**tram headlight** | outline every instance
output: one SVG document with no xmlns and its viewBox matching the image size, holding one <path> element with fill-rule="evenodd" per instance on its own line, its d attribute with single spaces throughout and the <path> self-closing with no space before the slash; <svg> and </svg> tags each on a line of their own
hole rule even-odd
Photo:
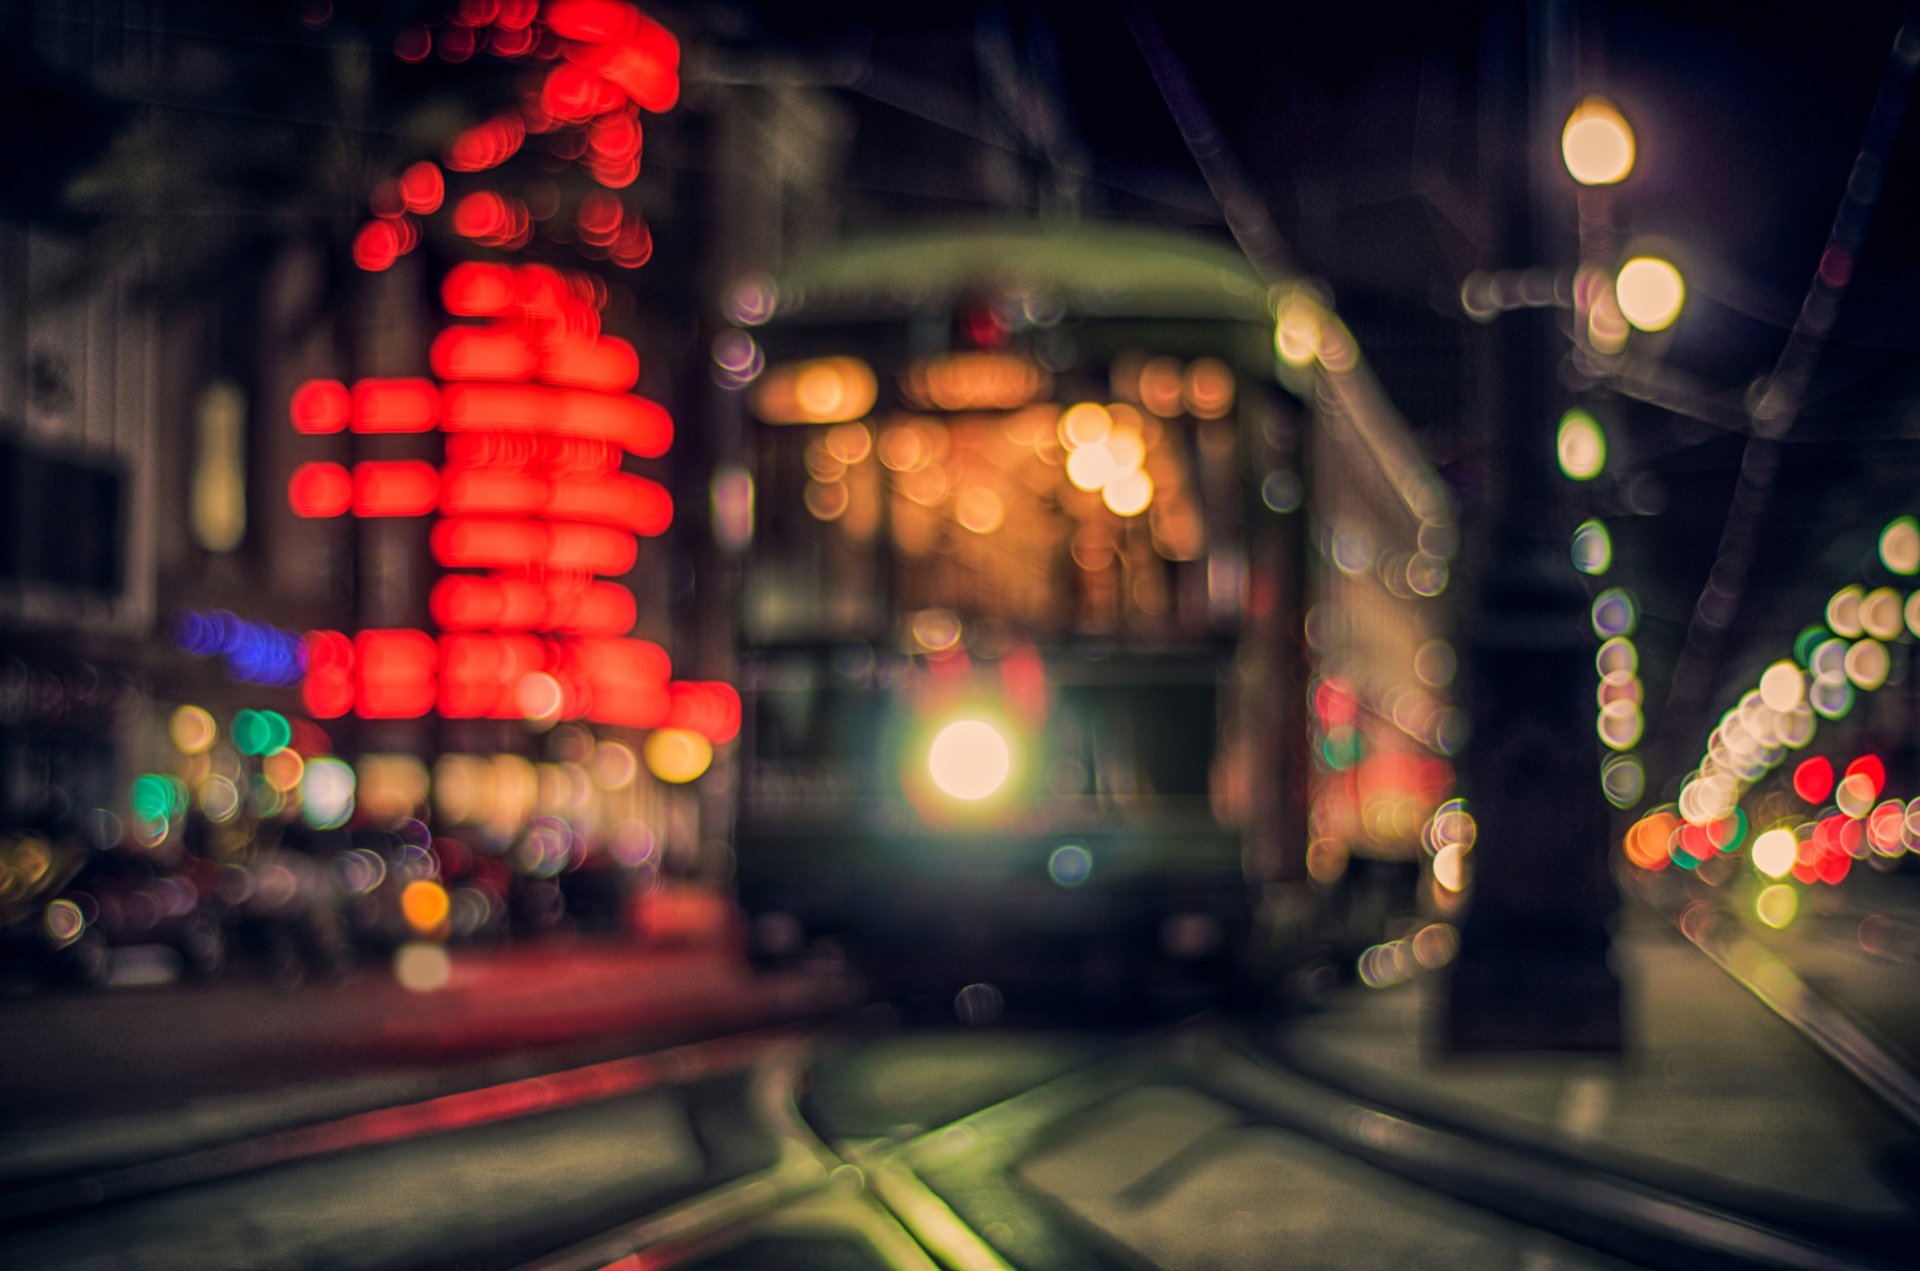
<svg viewBox="0 0 1920 1271">
<path fill-rule="evenodd" d="M 927 772 L 935 787 L 949 798 L 965 803 L 980 804 L 1007 790 L 1014 766 L 1014 747 L 1006 732 L 983 718 L 967 717 L 949 722 L 934 735 L 927 754 Z"/>
</svg>

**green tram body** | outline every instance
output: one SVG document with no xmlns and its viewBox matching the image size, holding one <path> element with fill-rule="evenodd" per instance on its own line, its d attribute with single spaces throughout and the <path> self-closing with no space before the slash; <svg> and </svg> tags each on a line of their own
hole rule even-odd
<svg viewBox="0 0 1920 1271">
<path fill-rule="evenodd" d="M 1439 793 L 1437 746 L 1411 744 L 1413 660 L 1441 620 L 1435 604 L 1390 582 L 1450 520 L 1444 497 L 1362 366 L 1338 365 L 1344 330 L 1308 293 L 1269 288 L 1219 245 L 1155 230 L 1091 224 L 990 223 L 860 240 L 800 262 L 759 290 L 745 400 L 756 511 L 744 565 L 739 656 L 745 709 L 735 853 L 738 889 L 758 956 L 778 959 L 830 938 L 881 979 L 1139 990 L 1157 975 L 1221 982 L 1261 949 L 1260 977 L 1350 952 L 1350 927 L 1407 911 L 1420 874 L 1419 827 Z M 1322 321 L 1338 374 L 1313 347 L 1298 366 L 1276 355 L 1275 302 Z M 1340 768 L 1338 742 L 1422 786 L 1411 803 Z M 1131 516 L 1137 478 L 1082 489 L 1089 475 L 1129 472 L 1136 437 L 1154 501 Z M 957 795 L 933 775 L 940 762 L 958 763 Z M 1365 808 L 1327 809 L 1361 787 Z M 1395 895 L 1355 896 L 1388 878 Z"/>
</svg>

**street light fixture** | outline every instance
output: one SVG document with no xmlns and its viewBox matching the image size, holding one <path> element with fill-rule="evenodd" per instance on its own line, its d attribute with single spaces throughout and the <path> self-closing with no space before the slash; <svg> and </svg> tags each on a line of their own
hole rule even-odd
<svg viewBox="0 0 1920 1271">
<path fill-rule="evenodd" d="M 1615 293 L 1622 314 L 1635 328 L 1650 333 L 1664 330 L 1674 323 L 1684 303 L 1685 285 L 1677 268 L 1668 261 L 1656 257 L 1640 256 L 1629 260 L 1622 266 L 1615 279 Z"/>
<path fill-rule="evenodd" d="M 1632 171 L 1636 152 L 1633 132 L 1620 112 L 1604 97 L 1593 95 L 1582 100 L 1570 115 L 1563 129 L 1561 143 L 1562 157 L 1569 172 L 1579 184 L 1591 186 L 1618 184 Z"/>
</svg>

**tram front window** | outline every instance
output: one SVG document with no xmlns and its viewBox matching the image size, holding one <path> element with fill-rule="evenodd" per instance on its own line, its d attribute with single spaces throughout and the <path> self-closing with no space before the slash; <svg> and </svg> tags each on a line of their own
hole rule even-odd
<svg viewBox="0 0 1920 1271">
<path fill-rule="evenodd" d="M 745 595 L 749 644 L 856 638 L 904 646 L 910 652 L 930 655 L 1021 642 L 1096 641 L 1131 647 L 1170 647 L 1203 641 L 1229 622 L 1239 600 L 1233 562 L 1208 532 L 1234 494 L 1233 429 L 1223 421 L 1164 420 L 1125 402 L 1045 403 L 1007 411 L 944 415 L 903 411 L 824 426 L 771 426 L 759 430 L 758 530 Z"/>
<path fill-rule="evenodd" d="M 755 435 L 757 524 L 746 577 L 743 636 L 754 722 L 744 789 L 749 821 L 841 812 L 872 828 L 904 814 L 910 826 L 947 834 L 1016 821 L 1029 828 L 1114 826 L 1147 815 L 1216 826 L 1221 689 L 1241 609 L 1240 478 L 1234 425 L 1221 408 L 1231 394 L 1214 382 L 1206 419 L 1184 410 L 1179 362 L 1124 356 L 1105 374 L 1058 386 L 1035 364 L 1012 355 L 924 360 L 900 377 L 898 404 L 851 419 L 803 422 L 808 376 L 861 390 L 833 395 L 870 409 L 874 398 L 842 357 L 770 368 Z M 985 371 L 987 391 L 1047 400 L 1003 400 L 998 409 L 955 409 Z M 1142 367 L 1173 380 L 1171 400 L 1144 400 L 1159 381 Z"/>
</svg>

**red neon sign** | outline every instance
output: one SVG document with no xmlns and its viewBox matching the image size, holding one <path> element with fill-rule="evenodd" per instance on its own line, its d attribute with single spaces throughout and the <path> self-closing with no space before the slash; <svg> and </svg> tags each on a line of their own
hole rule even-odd
<svg viewBox="0 0 1920 1271">
<path fill-rule="evenodd" d="M 616 580 L 636 563 L 637 538 L 665 533 L 674 511 L 665 487 L 622 468 L 624 457 L 659 458 L 673 442 L 673 422 L 661 406 L 632 394 L 641 368 L 633 346 L 600 330 L 608 289 L 599 279 L 538 265 L 468 260 L 449 269 L 440 291 L 449 322 L 430 343 L 430 377 L 311 380 L 295 391 L 290 412 L 295 431 L 317 437 L 349 431 L 368 438 L 356 463 L 304 462 L 289 481 L 289 502 L 302 517 L 438 517 L 428 533 L 432 555 L 446 573 L 434 584 L 429 607 L 441 634 L 409 629 L 310 632 L 306 704 L 315 716 L 517 718 L 530 711 L 647 728 L 671 722 L 724 741 L 739 730 L 738 696 L 725 684 L 675 683 L 663 648 L 628 636 L 638 619 L 633 592 Z M 665 110 L 678 99 L 679 45 L 670 33 L 623 0 L 460 0 L 448 26 L 409 28 L 396 48 L 408 60 L 470 58 L 484 32 L 491 56 L 555 58 L 521 105 L 458 134 L 438 163 L 422 159 L 377 186 L 355 245 L 355 260 L 368 271 L 388 268 L 419 245 L 422 217 L 442 215 L 455 233 L 483 246 L 516 249 L 538 231 L 572 235 L 590 256 L 637 269 L 653 251 L 650 230 L 619 192 L 636 178 L 643 139 L 638 112 Z M 475 181 L 527 148 L 530 136 L 566 131 L 552 152 L 576 157 L 602 186 L 570 215 L 536 223 L 525 202 Z M 444 450 L 438 463 L 381 451 L 383 435 L 434 434 Z"/>
</svg>

